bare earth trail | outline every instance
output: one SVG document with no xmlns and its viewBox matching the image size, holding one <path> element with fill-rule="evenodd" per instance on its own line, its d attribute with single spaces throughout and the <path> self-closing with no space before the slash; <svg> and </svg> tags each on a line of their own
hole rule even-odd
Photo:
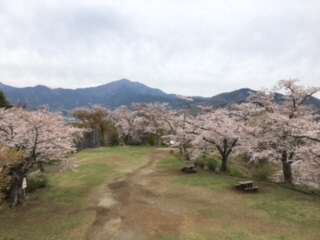
<svg viewBox="0 0 320 240">
<path fill-rule="evenodd" d="M 160 170 L 155 167 L 156 162 L 168 154 L 168 150 L 163 150 L 159 149 L 154 151 L 150 156 L 150 160 L 144 165 L 124 175 L 113 180 L 106 188 L 105 192 L 98 203 L 96 213 L 96 218 L 94 222 L 87 231 L 86 239 L 108 239 L 112 240 L 137 239 L 160 239 L 166 236 L 179 236 L 181 232 L 196 225 L 204 227 L 209 223 L 206 219 L 196 215 L 188 215 L 188 211 L 201 210 L 201 206 L 209 204 L 208 196 L 204 196 L 201 201 L 201 193 L 190 193 L 190 188 L 186 188 L 182 186 L 177 191 L 176 186 L 170 185 L 170 181 L 176 176 L 182 174 L 177 171 Z"/>
</svg>

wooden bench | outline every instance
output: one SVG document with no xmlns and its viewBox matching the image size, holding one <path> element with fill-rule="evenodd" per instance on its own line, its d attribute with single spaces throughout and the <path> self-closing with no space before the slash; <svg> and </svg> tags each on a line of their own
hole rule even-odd
<svg viewBox="0 0 320 240">
<path fill-rule="evenodd" d="M 185 166 L 187 167 L 183 167 L 181 170 L 182 172 L 189 173 L 196 173 L 196 169 L 195 171 L 194 166 Z"/>
<path fill-rule="evenodd" d="M 254 192 L 258 191 L 259 187 L 257 186 L 252 187 L 244 188 L 243 190 L 247 192 Z"/>
<path fill-rule="evenodd" d="M 241 184 L 240 186 L 240 184 L 236 184 L 233 186 L 237 189 L 240 189 Z"/>
<path fill-rule="evenodd" d="M 237 189 L 240 190 L 247 192 L 254 192 L 258 191 L 259 187 L 257 186 L 253 186 L 253 181 L 242 181 L 244 182 L 239 182 L 233 186 Z"/>
</svg>

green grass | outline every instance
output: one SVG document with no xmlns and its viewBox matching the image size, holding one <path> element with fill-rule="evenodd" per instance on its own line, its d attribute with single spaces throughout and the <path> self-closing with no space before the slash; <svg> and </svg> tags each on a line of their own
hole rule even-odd
<svg viewBox="0 0 320 240">
<path fill-rule="evenodd" d="M 171 155 L 163 159 L 157 163 L 157 167 L 161 169 L 165 169 L 168 170 L 168 169 L 172 170 L 176 170 L 181 169 L 184 165 L 183 161 L 182 161 L 178 159 L 173 155 Z"/>
<path fill-rule="evenodd" d="M 69 207 L 76 206 L 80 206 L 83 198 L 89 193 L 91 189 L 103 183 L 108 180 L 108 174 L 115 168 L 111 166 L 101 163 L 90 163 L 85 165 L 82 165 L 75 170 L 77 171 L 71 171 L 63 173 L 51 174 L 50 179 L 50 185 L 48 190 L 44 196 L 44 201 L 53 201 L 57 204 L 62 204 Z"/>
<path fill-rule="evenodd" d="M 283 221 L 289 222 L 293 224 L 301 224 L 311 226 L 315 225 L 319 226 L 320 222 L 320 197 L 316 196 L 309 195 L 297 192 L 293 190 L 285 189 L 282 187 L 271 184 L 263 184 L 262 187 L 267 191 L 267 194 L 258 195 L 256 196 L 252 195 L 248 195 L 247 199 L 249 204 L 256 209 L 264 212 L 273 218 Z"/>
<path fill-rule="evenodd" d="M 138 160 L 141 158 L 146 158 L 150 152 L 155 148 L 153 147 L 135 147 L 129 146 L 131 147 L 109 147 L 93 149 L 82 151 L 81 152 L 77 154 L 77 158 L 80 162 L 83 161 L 95 161 L 107 158 L 108 157 L 116 156 L 132 160 Z"/>
<path fill-rule="evenodd" d="M 240 181 L 237 178 L 225 175 L 213 173 L 202 172 L 201 174 L 196 174 L 184 175 L 174 180 L 175 183 L 204 188 L 208 189 L 212 191 L 225 191 L 225 189 L 231 186 L 236 182 L 234 181 Z"/>
<path fill-rule="evenodd" d="M 187 188 L 198 193 L 202 193 L 209 199 L 196 208 L 190 210 L 189 214 L 196 217 L 200 221 L 205 220 L 203 226 L 195 221 L 196 226 L 181 230 L 178 235 L 169 235 L 155 238 L 161 240 L 221 240 L 320 240 L 320 197 L 299 192 L 279 185 L 257 181 L 254 185 L 259 185 L 260 191 L 255 194 L 249 194 L 236 191 L 233 185 L 244 178 L 206 171 L 199 171 L 195 174 L 183 174 L 179 171 L 184 164 L 171 154 L 157 163 L 157 167 L 163 171 L 177 171 L 177 175 L 173 175 L 171 184 L 177 189 L 182 188 Z M 112 147 L 84 151 L 72 156 L 79 165 L 75 171 L 71 171 L 47 174 L 48 180 L 48 188 L 40 189 L 27 195 L 28 199 L 23 206 L 16 209 L 0 208 L 0 240 L 19 239 L 33 240 L 85 239 L 86 230 L 95 218 L 95 212 L 92 208 L 98 195 L 113 178 L 122 174 L 134 167 L 142 165 L 149 161 L 150 153 L 156 148 L 148 147 Z M 211 225 L 204 225 L 208 220 Z M 196 200 L 198 196 L 190 196 Z"/>
<path fill-rule="evenodd" d="M 0 232 L 4 234 L 1 238 L 16 239 L 68 239 L 68 235 L 71 229 L 77 228 L 83 224 L 87 218 L 92 218 L 93 212 L 87 211 L 83 209 L 87 203 L 86 199 L 88 198 L 94 187 L 98 186 L 108 180 L 108 174 L 113 168 L 104 164 L 99 164 L 91 163 L 89 164 L 80 166 L 76 171 L 72 171 L 54 174 L 48 174 L 50 187 L 28 195 L 28 199 L 23 206 L 13 209 L 9 209 L 1 213 L 0 222 Z M 20 219 L 16 219 L 18 215 L 22 215 Z"/>
<path fill-rule="evenodd" d="M 43 239 L 47 240 L 70 239 L 83 239 L 88 225 L 92 222 L 95 217 L 95 211 L 90 209 L 91 199 L 97 199 L 99 188 L 103 187 L 120 172 L 123 167 L 134 166 L 137 164 L 142 164 L 147 160 L 150 153 L 154 148 L 124 147 L 126 148 L 115 147 L 81 151 L 80 153 L 71 156 L 80 166 L 73 171 L 69 171 L 56 173 L 47 173 L 49 187 L 41 189 L 27 195 L 27 199 L 23 205 L 15 209 L 4 208 L 0 209 L 0 240 L 8 239 L 21 240 L 28 240 Z"/>
<path fill-rule="evenodd" d="M 320 197 L 295 191 L 276 184 L 261 182 L 256 182 L 255 185 L 259 185 L 260 189 L 259 193 L 244 193 L 236 191 L 232 186 L 239 181 L 243 181 L 243 178 L 210 172 L 201 172 L 201 174 L 182 175 L 182 176 L 173 180 L 174 184 L 200 188 L 211 193 L 215 200 L 215 204 L 207 207 L 198 214 L 213 219 L 219 223 L 219 227 L 214 234 L 205 231 L 207 229 L 199 230 L 193 230 L 176 239 L 190 240 L 195 239 L 253 239 L 272 239 L 276 240 L 297 239 L 320 239 Z M 176 163 L 168 163 L 173 159 L 167 158 L 160 162 L 158 166 L 165 166 L 175 168 Z M 248 229 L 242 224 L 247 221 Z M 165 239 L 175 239 L 169 236 Z M 256 233 L 260 231 L 261 235 Z"/>
</svg>

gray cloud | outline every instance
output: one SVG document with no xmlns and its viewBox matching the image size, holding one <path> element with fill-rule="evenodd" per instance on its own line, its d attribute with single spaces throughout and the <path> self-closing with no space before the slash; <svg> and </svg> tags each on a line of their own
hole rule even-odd
<svg viewBox="0 0 320 240">
<path fill-rule="evenodd" d="M 12 0 L 0 2 L 0 81 L 6 84 L 21 87 L 43 84 L 52 87 L 76 88 L 101 85 L 118 79 L 125 78 L 141 82 L 149 86 L 159 88 L 169 93 L 210 96 L 244 87 L 259 89 L 263 86 L 272 87 L 279 79 L 300 78 L 303 85 L 319 85 L 320 70 L 318 66 L 320 59 L 320 2 L 316 0 L 275 1 L 213 1 L 209 0 L 159 1 L 127 0 L 111 1 L 20 1 Z"/>
</svg>

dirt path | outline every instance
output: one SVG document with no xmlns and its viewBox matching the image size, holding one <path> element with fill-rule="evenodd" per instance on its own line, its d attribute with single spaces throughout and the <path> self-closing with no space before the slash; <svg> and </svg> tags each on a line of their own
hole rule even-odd
<svg viewBox="0 0 320 240">
<path fill-rule="evenodd" d="M 155 150 L 150 156 L 149 162 L 143 166 L 127 174 L 116 179 L 108 185 L 106 190 L 99 202 L 97 207 L 96 218 L 92 226 L 88 229 L 86 239 L 108 239 L 112 240 L 137 239 L 158 239 L 164 236 L 176 236 L 184 229 L 195 224 L 203 221 L 199 218 L 186 215 L 190 206 L 192 208 L 196 200 L 193 201 L 188 190 L 183 188 L 179 188 L 178 194 L 173 185 L 168 185 L 171 179 L 181 173 L 174 171 L 168 171 L 156 169 L 155 164 L 157 160 L 166 155 L 169 151 L 159 150 Z M 189 196 L 190 204 L 181 206 L 181 201 L 187 202 Z"/>
</svg>

